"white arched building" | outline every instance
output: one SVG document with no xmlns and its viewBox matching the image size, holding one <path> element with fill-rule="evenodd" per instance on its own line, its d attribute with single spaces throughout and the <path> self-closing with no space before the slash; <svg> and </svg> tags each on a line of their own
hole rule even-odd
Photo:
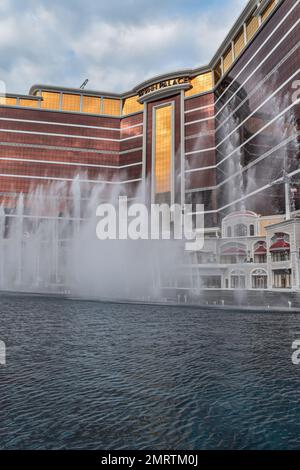
<svg viewBox="0 0 300 470">
<path fill-rule="evenodd" d="M 300 290 L 300 276 L 299 272 L 300 260 L 300 218 L 293 218 L 285 221 L 283 216 L 276 216 L 262 217 L 251 211 L 239 211 L 227 215 L 223 220 L 219 238 L 206 236 L 203 252 L 191 254 L 193 261 L 193 289 L 226 289 L 271 290 L 282 291 L 293 290 Z"/>
</svg>

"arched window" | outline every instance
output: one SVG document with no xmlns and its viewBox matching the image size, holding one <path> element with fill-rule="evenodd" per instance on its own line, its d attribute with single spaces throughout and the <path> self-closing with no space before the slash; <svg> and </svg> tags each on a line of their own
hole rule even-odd
<svg viewBox="0 0 300 470">
<path fill-rule="evenodd" d="M 231 226 L 228 226 L 227 229 L 227 237 L 231 238 L 232 236 L 232 230 Z"/>
<path fill-rule="evenodd" d="M 267 261 L 267 249 L 266 242 L 262 240 L 255 243 L 254 248 L 254 262 L 257 263 L 266 263 Z"/>
<path fill-rule="evenodd" d="M 251 276 L 252 278 L 252 288 L 255 289 L 266 289 L 267 287 L 267 272 L 263 269 L 257 269 L 253 271 Z"/>
<path fill-rule="evenodd" d="M 245 274 L 243 271 L 239 270 L 234 270 L 231 272 L 230 279 L 230 287 L 233 289 L 244 289 L 246 286 L 246 279 Z"/>
<path fill-rule="evenodd" d="M 227 243 L 221 247 L 220 258 L 222 264 L 231 264 L 242 263 L 246 261 L 247 257 L 247 248 L 245 245 L 238 243 L 234 243 L 230 242 L 232 243 Z"/>
<path fill-rule="evenodd" d="M 286 261 L 290 260 L 290 238 L 288 234 L 284 233 L 275 233 L 271 240 L 271 244 L 270 249 L 272 262 L 279 262 Z"/>
<path fill-rule="evenodd" d="M 255 234 L 255 228 L 253 224 L 251 224 L 249 228 L 250 236 L 254 236 Z"/>
</svg>

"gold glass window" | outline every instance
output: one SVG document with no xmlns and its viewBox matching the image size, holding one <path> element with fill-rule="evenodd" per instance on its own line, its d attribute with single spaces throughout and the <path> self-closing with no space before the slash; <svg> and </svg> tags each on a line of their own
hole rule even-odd
<svg viewBox="0 0 300 470">
<path fill-rule="evenodd" d="M 100 114 L 100 98 L 95 97 L 83 96 L 83 100 L 82 109 L 84 113 L 96 114 Z"/>
<path fill-rule="evenodd" d="M 262 21 L 265 21 L 273 10 L 276 4 L 276 1 L 274 0 L 269 3 L 269 4 L 263 12 L 261 16 L 262 17 Z"/>
<path fill-rule="evenodd" d="M 191 83 L 192 87 L 191 89 L 185 92 L 185 96 L 191 96 L 211 90 L 213 86 L 212 73 L 213 72 L 208 72 L 191 79 Z"/>
<path fill-rule="evenodd" d="M 115 116 L 119 116 L 120 114 L 120 100 L 116 99 L 103 98 L 103 114 L 111 115 Z"/>
<path fill-rule="evenodd" d="M 143 110 L 143 105 L 138 102 L 138 98 L 137 96 L 133 96 L 124 100 L 123 109 L 123 115 L 127 115 L 133 113 L 139 112 Z"/>
<path fill-rule="evenodd" d="M 0 97 L 0 105 L 12 106 L 16 106 L 17 101 L 16 98 Z"/>
<path fill-rule="evenodd" d="M 246 28 L 247 32 L 247 41 L 250 41 L 258 29 L 259 27 L 259 22 L 258 17 L 254 16 L 247 22 Z"/>
<path fill-rule="evenodd" d="M 219 61 L 214 70 L 214 74 L 215 84 L 217 84 L 221 77 L 222 76 L 221 61 Z"/>
<path fill-rule="evenodd" d="M 76 112 L 80 112 L 80 95 L 64 94 L 63 93 L 62 104 L 62 110 L 65 111 Z"/>
<path fill-rule="evenodd" d="M 245 44 L 244 39 L 244 29 L 242 29 L 236 37 L 234 41 L 234 48 L 235 58 L 237 58 L 240 54 L 244 48 Z"/>
<path fill-rule="evenodd" d="M 155 109 L 155 166 L 154 170 L 155 178 L 155 195 L 163 193 L 167 194 L 170 203 L 169 193 L 171 192 L 171 172 L 172 150 L 172 142 L 173 138 L 172 125 L 172 117 L 173 111 L 172 105 L 166 105 L 166 106 Z"/>
<path fill-rule="evenodd" d="M 226 72 L 229 68 L 231 65 L 233 61 L 232 52 L 232 48 L 230 47 L 224 55 L 224 72 Z"/>
<path fill-rule="evenodd" d="M 45 109 L 61 110 L 60 109 L 60 93 L 50 92 L 46 92 L 42 91 L 42 95 L 43 99 L 41 103 L 41 107 Z"/>
<path fill-rule="evenodd" d="M 35 100 L 20 99 L 20 106 L 27 107 L 32 107 L 37 108 L 39 102 Z"/>
</svg>

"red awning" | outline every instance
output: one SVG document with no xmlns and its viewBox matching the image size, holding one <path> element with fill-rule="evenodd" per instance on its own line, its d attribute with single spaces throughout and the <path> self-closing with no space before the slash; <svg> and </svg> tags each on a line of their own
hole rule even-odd
<svg viewBox="0 0 300 470">
<path fill-rule="evenodd" d="M 290 244 L 283 239 L 280 239 L 275 242 L 275 243 L 271 245 L 270 250 L 271 251 L 289 251 L 290 249 Z"/>
<path fill-rule="evenodd" d="M 246 256 L 246 251 L 240 248 L 236 247 L 231 247 L 226 249 L 225 248 L 222 252 L 222 255 L 241 255 Z"/>
<path fill-rule="evenodd" d="M 255 255 L 262 255 L 267 253 L 267 249 L 266 249 L 265 245 L 260 245 L 255 251 Z"/>
</svg>

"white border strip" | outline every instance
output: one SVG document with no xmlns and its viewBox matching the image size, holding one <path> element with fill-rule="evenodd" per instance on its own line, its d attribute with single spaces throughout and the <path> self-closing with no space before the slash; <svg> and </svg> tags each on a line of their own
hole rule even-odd
<svg viewBox="0 0 300 470">
<path fill-rule="evenodd" d="M 216 117 L 220 114 L 227 105 L 231 102 L 233 98 L 242 88 L 249 80 L 260 68 L 261 66 L 273 53 L 281 44 L 296 27 L 300 23 L 300 19 L 298 19 L 294 25 L 292 27 L 281 39 L 276 45 L 273 50 L 268 53 L 260 63 L 252 72 L 251 74 L 247 76 L 247 78 L 239 88 L 230 97 L 218 111 L 216 114 Z M 216 103 L 217 105 L 217 100 Z"/>
<path fill-rule="evenodd" d="M 206 190 L 214 190 L 218 189 L 229 182 L 232 179 L 242 174 L 247 171 L 258 163 L 262 161 L 267 158 L 280 149 L 284 146 L 297 139 L 298 136 L 300 136 L 300 131 L 294 135 L 287 138 L 287 139 L 276 146 L 270 149 L 264 154 L 254 160 L 240 170 L 233 174 L 216 185 L 203 188 L 195 188 L 186 192 L 192 192 L 197 191 L 202 192 Z M 194 170 L 187 170 L 186 173 L 190 173 Z"/>
<path fill-rule="evenodd" d="M 97 168 L 111 169 L 115 169 L 119 170 L 120 169 L 129 168 L 135 166 L 142 165 L 142 161 L 124 165 L 119 165 L 92 164 L 76 162 L 70 162 L 58 161 L 48 160 L 28 159 L 24 158 L 6 157 L 0 157 L 0 161 L 8 161 L 15 162 L 13 161 L 28 163 L 48 164 L 52 165 L 75 166 Z"/>
<path fill-rule="evenodd" d="M 0 177 L 11 178 L 15 178 L 39 180 L 60 181 L 64 181 L 73 182 L 75 178 L 62 178 L 56 177 L 38 176 L 28 175 L 10 174 L 0 173 Z M 78 179 L 78 182 L 83 183 L 104 184 L 108 184 L 112 185 L 116 184 L 118 185 L 125 184 L 142 181 L 142 180 L 143 179 L 139 178 L 137 179 L 121 181 L 111 181 L 89 180 L 84 180 Z"/>
<path fill-rule="evenodd" d="M 297 0 L 295 4 L 292 7 L 272 31 L 271 33 L 266 39 L 259 47 L 251 57 L 249 60 L 242 68 L 235 78 L 236 81 L 238 78 L 241 74 L 248 66 L 256 56 L 262 49 L 269 40 L 281 26 L 282 24 L 299 4 L 300 0 Z M 232 81 L 229 85 L 217 99 L 215 103 L 216 104 L 231 87 L 233 83 Z M 297 25 L 300 20 L 298 20 L 294 25 L 292 29 Z M 283 41 L 281 40 L 277 45 L 276 48 Z M 288 34 L 292 31 L 290 30 L 289 30 L 287 34 Z M 286 35 L 282 38 L 283 39 L 284 39 Z"/>
<path fill-rule="evenodd" d="M 231 87 L 236 80 L 237 80 L 240 75 L 248 66 L 268 41 L 296 7 L 299 3 L 300 0 L 297 1 L 282 19 L 270 34 L 255 52 L 233 80 L 223 92 L 215 101 L 214 105 L 216 105 L 218 102 Z M 203 107 L 195 108 L 185 111 L 185 113 L 189 113 L 198 110 L 206 108 L 204 105 Z M 227 105 L 228 103 L 235 95 L 239 90 L 237 90 L 228 100 L 219 111 L 220 112 L 222 111 L 223 107 Z M 283 37 L 279 44 L 276 45 L 269 54 L 270 54 L 275 50 L 285 37 Z M 285 36 L 289 34 L 293 28 L 297 25 L 297 21 L 296 24 L 287 32 Z M 212 94 L 216 90 L 216 86 L 212 91 Z M 223 76 L 219 83 L 220 85 L 224 76 Z M 264 61 L 259 64 L 259 68 L 260 66 Z M 194 97 L 190 97 L 187 99 L 191 99 Z M 246 82 L 243 82 L 242 87 Z M 233 65 L 235 65 L 239 62 L 237 62 Z M 250 78 L 251 74 L 250 76 L 247 78 Z M 213 105 L 209 105 L 209 107 Z M 247 47 L 248 43 L 246 46 Z"/>
<path fill-rule="evenodd" d="M 112 128 L 96 126 L 92 126 L 80 124 L 66 123 L 59 122 L 55 121 L 52 122 L 48 121 L 35 120 L 25 119 L 6 117 L 0 117 L 0 121 L 4 121 L 21 122 L 36 124 L 49 125 L 53 125 L 69 127 L 75 127 L 100 130 L 116 131 L 120 132 L 120 128 Z"/>
<path fill-rule="evenodd" d="M 114 131 L 121 132 L 125 130 L 132 129 L 134 128 L 143 126 L 143 122 L 130 126 L 115 128 L 96 126 L 80 124 L 66 123 L 54 121 L 33 120 L 7 117 L 0 117 L 0 121 L 6 121 L 19 122 L 24 123 L 22 122 L 37 124 L 53 125 L 69 127 L 76 127 L 81 128 L 101 130 L 110 131 Z"/>
<path fill-rule="evenodd" d="M 225 161 L 229 158 L 236 152 L 241 149 L 244 145 L 251 141 L 252 139 L 258 135 L 279 118 L 293 107 L 298 104 L 300 103 L 300 97 L 298 100 L 294 102 L 286 108 L 280 113 L 276 116 L 259 130 L 248 139 L 241 144 L 240 146 L 235 149 L 228 155 L 215 165 L 207 167 L 203 167 L 204 169 L 215 168 L 222 164 Z M 191 155 L 193 155 L 197 153 L 204 152 L 210 150 L 216 150 L 218 146 L 212 148 L 193 151 L 185 154 L 186 156 Z M 201 171 L 201 168 L 199 168 L 199 171 Z M 197 169 L 194 170 L 197 171 Z"/>
<path fill-rule="evenodd" d="M 256 85 L 247 95 L 247 97 L 241 102 L 239 104 L 236 108 L 232 110 L 228 116 L 223 120 L 215 130 L 216 132 L 223 127 L 223 126 L 231 116 L 235 113 L 245 104 L 247 100 L 255 94 L 265 82 L 267 82 L 272 76 L 297 50 L 300 46 L 300 40 L 288 53 L 287 55 L 283 57 L 281 61 L 277 63 L 275 67 L 259 82 Z M 185 126 L 198 123 L 207 121 L 215 118 L 218 116 L 215 114 L 209 117 L 191 121 L 185 123 Z"/>
<path fill-rule="evenodd" d="M 233 134 L 252 117 L 272 98 L 281 90 L 300 72 L 300 68 L 299 68 L 284 82 L 270 95 L 253 111 L 241 122 L 228 134 L 226 134 L 226 137 L 217 144 L 216 149 L 220 146 Z"/>
<path fill-rule="evenodd" d="M 114 151 L 106 150 L 95 149 L 76 147 L 71 147 L 47 145 L 39 144 L 10 142 L 0 141 L 0 147 L 5 146 L 15 148 L 27 148 L 60 151 L 58 152 L 67 151 L 83 153 L 89 153 L 103 155 L 118 155 L 116 156 L 142 151 L 142 147 L 138 147 L 121 151 L 112 150 Z"/>
<path fill-rule="evenodd" d="M 44 132 L 30 131 L 19 130 L 9 129 L 0 129 L 0 132 L 5 133 L 5 132 L 12 133 L 22 134 L 35 135 L 39 135 L 55 137 L 83 139 L 86 140 L 107 141 L 112 142 L 123 142 L 143 137 L 143 134 L 141 134 L 121 139 L 102 138 L 98 137 L 88 136 L 82 136 L 70 134 L 48 133 Z"/>
<path fill-rule="evenodd" d="M 283 183 L 282 178 L 278 178 L 278 179 L 261 187 L 234 201 L 230 202 L 230 203 L 215 210 L 206 211 L 202 212 L 193 212 L 189 213 L 189 215 L 202 214 L 202 213 L 206 214 L 213 213 L 217 213 L 222 211 L 238 203 L 263 191 L 272 187 L 275 183 L 280 183 L 282 180 L 282 185 Z M 300 173 L 300 169 L 299 169 L 292 172 L 287 175 L 291 177 L 296 175 Z"/>
<path fill-rule="evenodd" d="M 210 108 L 213 107 L 214 107 L 215 103 L 213 102 L 212 104 L 208 105 L 202 106 L 195 108 L 187 110 L 184 111 L 185 114 L 191 113 L 197 111 Z"/>
</svg>

